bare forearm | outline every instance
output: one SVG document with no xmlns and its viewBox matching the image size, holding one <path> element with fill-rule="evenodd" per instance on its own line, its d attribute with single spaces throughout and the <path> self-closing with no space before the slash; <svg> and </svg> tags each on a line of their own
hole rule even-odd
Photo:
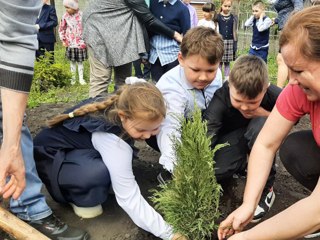
<svg viewBox="0 0 320 240">
<path fill-rule="evenodd" d="M 320 213 L 319 196 L 311 196 L 298 202 L 290 207 L 284 211 L 269 219 L 265 221 L 253 228 L 245 232 L 244 235 L 245 239 L 249 240 L 253 240 L 284 239 L 294 239 L 305 236 L 307 234 L 317 230 L 320 228 Z"/>
<path fill-rule="evenodd" d="M 19 147 L 20 145 L 21 128 L 26 107 L 28 95 L 26 93 L 18 92 L 11 90 L 5 89 L 1 89 L 1 93 L 3 113 L 3 145 L 15 146 Z"/>
<path fill-rule="evenodd" d="M 273 161 L 274 155 L 276 150 L 267 148 L 258 142 L 256 142 L 250 156 L 248 167 L 248 175 L 243 202 L 251 204 L 255 208 L 258 203 L 260 199 L 261 194 L 268 178 Z M 261 156 L 261 152 L 263 152 L 263 156 Z"/>
</svg>

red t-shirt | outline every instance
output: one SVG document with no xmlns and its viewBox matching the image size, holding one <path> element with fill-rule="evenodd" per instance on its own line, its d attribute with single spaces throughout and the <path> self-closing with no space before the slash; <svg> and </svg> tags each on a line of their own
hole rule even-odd
<svg viewBox="0 0 320 240">
<path fill-rule="evenodd" d="M 295 122 L 299 119 L 306 114 L 310 114 L 310 120 L 311 122 L 313 135 L 318 146 L 320 146 L 320 101 L 309 101 L 306 95 L 301 88 L 297 85 L 288 85 L 281 93 L 278 98 L 276 104 L 277 109 L 282 116 L 288 120 Z"/>
</svg>

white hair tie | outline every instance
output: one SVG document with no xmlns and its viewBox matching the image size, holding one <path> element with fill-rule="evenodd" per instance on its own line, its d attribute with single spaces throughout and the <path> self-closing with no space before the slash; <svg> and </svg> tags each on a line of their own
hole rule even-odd
<svg viewBox="0 0 320 240">
<path fill-rule="evenodd" d="M 74 112 L 71 112 L 68 114 L 69 118 L 74 118 Z"/>
</svg>

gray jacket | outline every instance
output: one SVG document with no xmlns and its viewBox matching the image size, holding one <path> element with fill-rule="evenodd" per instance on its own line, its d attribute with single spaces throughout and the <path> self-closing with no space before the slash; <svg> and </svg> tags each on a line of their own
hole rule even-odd
<svg viewBox="0 0 320 240">
<path fill-rule="evenodd" d="M 106 67 L 113 66 L 119 66 L 133 61 L 139 59 L 139 55 L 148 51 L 148 41 L 145 26 L 150 30 L 162 34 L 173 37 L 175 31 L 171 30 L 154 17 L 149 10 L 144 0 L 92 0 L 87 9 L 83 12 L 84 40 L 92 49 L 96 58 L 103 63 Z"/>
<path fill-rule="evenodd" d="M 290 15 L 293 11 L 298 11 L 303 9 L 303 0 L 276 0 L 273 6 L 278 13 L 277 22 L 280 31 L 283 28 Z"/>
</svg>

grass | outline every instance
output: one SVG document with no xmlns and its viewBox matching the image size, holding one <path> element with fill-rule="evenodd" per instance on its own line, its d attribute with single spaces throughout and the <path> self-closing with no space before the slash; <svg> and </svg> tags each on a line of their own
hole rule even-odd
<svg viewBox="0 0 320 240">
<path fill-rule="evenodd" d="M 81 86 L 78 82 L 74 85 L 69 85 L 65 87 L 61 88 L 52 88 L 47 92 L 43 93 L 35 92 L 31 92 L 29 96 L 28 105 L 29 108 L 33 108 L 38 106 L 43 103 L 53 103 L 74 102 L 78 102 L 89 97 L 89 84 L 85 85 Z M 269 54 L 268 59 L 268 64 L 269 78 L 272 83 L 276 85 L 277 74 L 277 70 L 276 55 L 272 54 Z M 65 49 L 62 45 L 58 43 L 55 48 L 55 62 L 68 66 L 70 65 L 69 61 L 65 57 Z M 84 79 L 89 83 L 90 69 L 88 61 L 84 61 Z M 249 53 L 247 49 L 238 52 L 238 56 Z M 113 91 L 113 86 L 111 83 L 109 91 Z"/>
<path fill-rule="evenodd" d="M 88 93 L 89 91 L 89 84 L 85 85 L 81 85 L 77 82 L 74 86 L 70 84 L 65 87 L 61 88 L 53 88 L 46 92 L 40 92 L 32 91 L 29 96 L 28 103 L 28 107 L 31 108 L 36 107 L 43 103 L 53 103 L 74 102 L 78 102 L 89 97 Z M 55 49 L 55 62 L 69 67 L 70 63 L 65 57 L 65 48 L 60 44 L 56 44 Z M 89 73 L 90 75 L 89 65 L 88 61 L 84 61 L 84 79 L 89 83 Z"/>
</svg>

